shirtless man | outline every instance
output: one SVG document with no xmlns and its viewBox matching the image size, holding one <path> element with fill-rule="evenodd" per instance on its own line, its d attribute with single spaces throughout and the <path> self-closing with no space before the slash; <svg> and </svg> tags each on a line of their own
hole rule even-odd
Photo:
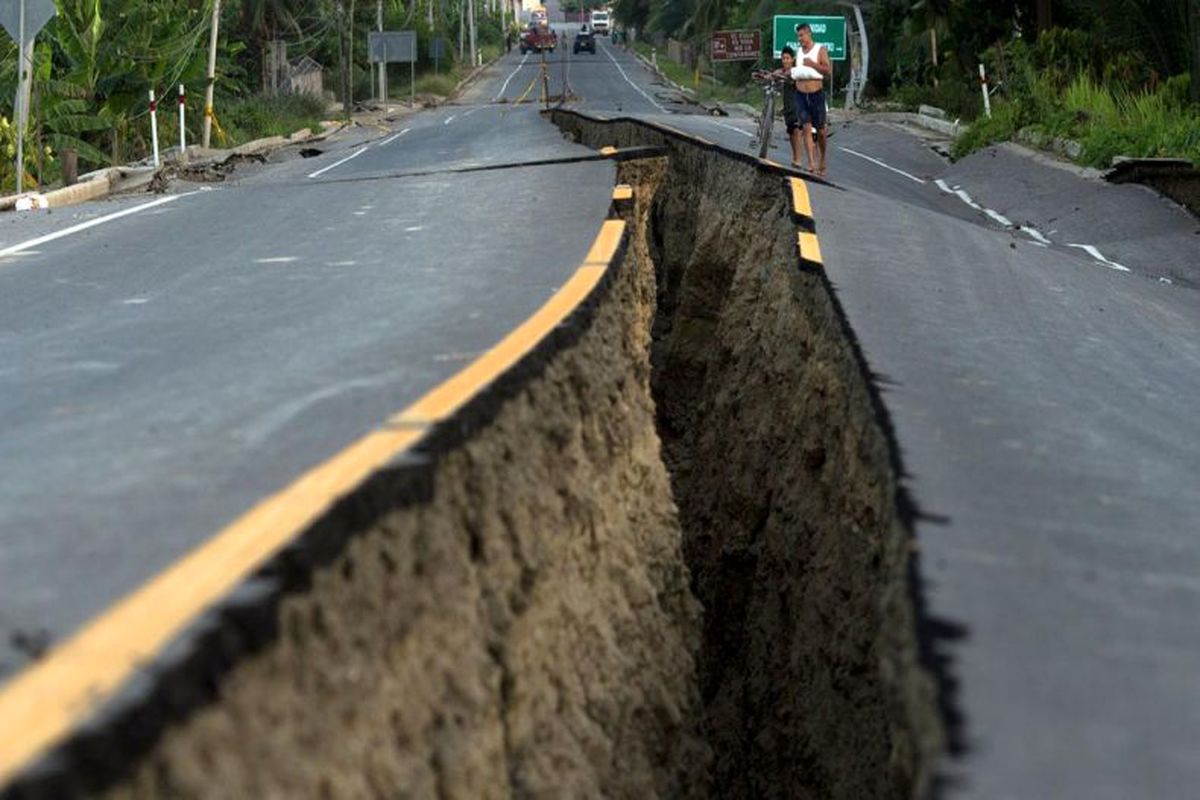
<svg viewBox="0 0 1200 800">
<path fill-rule="evenodd" d="M 809 169 L 818 175 L 824 175 L 826 171 L 827 127 L 824 79 L 832 75 L 832 65 L 825 47 L 814 42 L 810 25 L 806 22 L 796 26 L 799 48 L 796 66 L 792 69 L 791 76 L 795 81 L 796 91 L 796 111 L 798 120 L 802 126 L 801 136 Z M 814 148 L 813 130 L 817 131 L 817 143 Z M 819 150 L 819 162 L 816 154 Z"/>
</svg>

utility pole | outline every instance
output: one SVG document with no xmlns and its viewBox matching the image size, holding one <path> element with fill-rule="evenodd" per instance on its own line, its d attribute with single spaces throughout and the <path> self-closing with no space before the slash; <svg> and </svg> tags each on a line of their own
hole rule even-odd
<svg viewBox="0 0 1200 800">
<path fill-rule="evenodd" d="M 339 53 L 341 64 L 341 85 L 344 113 L 347 118 L 351 116 L 352 108 L 350 67 L 352 60 L 347 34 L 349 22 L 346 18 L 346 11 L 345 0 L 337 0 L 336 10 L 338 17 L 338 31 Z"/>
<path fill-rule="evenodd" d="M 459 0 L 460 7 L 458 16 L 460 21 L 458 41 L 458 59 L 460 63 L 463 59 L 464 45 L 465 15 L 465 0 Z"/>
<path fill-rule="evenodd" d="M 380 61 L 378 66 L 379 76 L 380 96 L 385 115 L 388 109 L 386 59 Z M 384 29 L 384 17 L 383 0 L 377 0 L 377 30 L 382 33 Z"/>
<path fill-rule="evenodd" d="M 211 131 L 213 120 L 213 110 L 216 62 L 219 29 L 221 0 L 214 0 L 210 37 L 204 114 L 202 143 L 204 148 L 209 148 L 211 143 Z"/>
<path fill-rule="evenodd" d="M 468 0 L 468 6 L 469 43 L 471 56 L 470 62 L 473 67 L 478 66 L 477 60 L 476 41 L 475 8 L 474 0 Z"/>
</svg>

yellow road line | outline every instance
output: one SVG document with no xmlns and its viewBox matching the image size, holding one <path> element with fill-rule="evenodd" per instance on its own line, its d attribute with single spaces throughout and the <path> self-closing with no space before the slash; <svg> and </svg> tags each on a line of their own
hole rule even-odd
<svg viewBox="0 0 1200 800">
<path fill-rule="evenodd" d="M 798 235 L 798 247 L 802 261 L 820 266 L 823 266 L 823 261 L 819 244 L 816 234 L 805 232 L 800 232 Z"/>
<path fill-rule="evenodd" d="M 584 266 L 533 315 L 475 361 L 388 421 L 394 425 L 431 424 L 452 414 L 464 405 L 482 389 L 518 361 L 569 314 L 591 291 L 599 281 L 615 254 L 624 233 L 625 223 L 620 220 L 609 220 L 604 222 L 598 235 L 586 257 Z"/>
<path fill-rule="evenodd" d="M 618 153 L 618 149 L 612 146 L 605 146 L 600 148 L 598 152 L 602 155 L 606 156 L 610 156 L 614 155 Z"/>
<path fill-rule="evenodd" d="M 13 680 L 0 694 L 0 788 L 34 757 L 55 744 L 159 652 L 195 618 L 246 579 L 329 508 L 334 501 L 420 438 L 424 430 L 375 431 L 260 503 L 207 542 L 127 596 Z"/>
<path fill-rule="evenodd" d="M 798 178 L 792 177 L 788 179 L 791 191 L 792 199 L 793 213 L 797 216 L 809 220 L 814 220 L 811 203 L 806 183 Z"/>
<path fill-rule="evenodd" d="M 431 424 L 453 413 L 530 351 L 584 301 L 601 280 L 615 256 L 625 231 L 624 221 L 605 220 L 583 264 L 543 306 L 484 355 L 391 419 L 389 425 L 370 433 L 251 509 L 223 530 L 108 609 L 0 690 L 0 789 L 33 760 L 63 739 L 198 617 L 298 537 L 330 507 L 378 469 L 418 442 Z"/>
<path fill-rule="evenodd" d="M 612 199 L 617 202 L 628 201 L 633 198 L 633 191 L 632 187 L 626 184 L 618 184 L 613 190 Z"/>
</svg>

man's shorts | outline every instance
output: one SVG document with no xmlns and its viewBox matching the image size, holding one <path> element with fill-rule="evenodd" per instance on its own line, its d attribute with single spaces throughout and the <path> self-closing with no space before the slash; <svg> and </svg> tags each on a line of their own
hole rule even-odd
<svg viewBox="0 0 1200 800">
<path fill-rule="evenodd" d="M 810 93 L 795 91 L 795 101 L 797 117 L 801 126 L 811 123 L 815 129 L 823 128 L 826 124 L 826 110 L 825 95 L 823 89 Z"/>
<path fill-rule="evenodd" d="M 789 134 L 794 130 L 801 128 L 794 109 L 794 104 L 785 104 L 783 113 L 786 129 Z"/>
</svg>

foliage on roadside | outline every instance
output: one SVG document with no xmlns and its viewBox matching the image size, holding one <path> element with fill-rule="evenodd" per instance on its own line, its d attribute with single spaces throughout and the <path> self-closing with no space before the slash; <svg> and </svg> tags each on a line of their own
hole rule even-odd
<svg viewBox="0 0 1200 800">
<path fill-rule="evenodd" d="M 32 155 L 25 172 L 44 183 L 58 179 L 57 162 L 44 156 L 46 146 L 53 154 L 70 147 L 79 153 L 81 171 L 146 157 L 150 147 L 148 92 L 153 88 L 158 94 L 160 138 L 166 147 L 179 141 L 175 101 L 178 84 L 186 84 L 188 140 L 198 141 L 204 120 L 203 94 L 213 0 L 56 0 L 58 13 L 38 36 L 35 48 L 30 123 L 25 133 Z M 289 60 L 310 56 L 324 67 L 326 88 L 340 89 L 345 44 L 349 42 L 353 97 L 363 99 L 373 96 L 372 73 L 367 57 L 367 31 L 376 28 L 376 4 L 367 0 L 223 0 L 214 107 L 229 144 L 297 129 L 325 117 L 325 100 L 310 104 L 267 96 L 267 50 L 273 40 L 285 43 Z M 420 0 L 384 0 L 385 28 L 418 32 L 418 78 L 434 72 L 430 43 L 437 36 L 448 43 L 439 67 L 443 77 L 467 57 L 459 49 L 465 4 Z M 0 114 L 11 120 L 16 86 L 17 47 L 4 36 L 0 38 Z M 477 46 L 487 54 L 499 53 L 504 43 L 500 15 L 476 3 Z M 408 97 L 407 68 L 393 67 L 392 92 L 395 97 Z M 0 171 L 0 192 L 10 190 L 15 183 L 12 164 Z M 447 79 L 434 77 L 429 88 L 444 88 Z"/>
<path fill-rule="evenodd" d="M 702 102 L 745 103 L 761 109 L 763 96 L 743 77 L 738 65 L 722 64 L 718 66 L 719 81 L 714 85 L 710 77 L 706 76 L 697 80 L 697 73 L 683 64 L 670 60 L 662 50 L 655 53 L 659 68 L 668 79 L 695 92 L 695 97 Z M 652 46 L 645 42 L 636 42 L 631 47 L 648 60 L 651 56 Z M 733 80 L 729 79 L 730 74 L 734 75 Z"/>
<path fill-rule="evenodd" d="M 1163 81 L 1135 59 L 1121 58 L 1106 60 L 1095 53 L 1087 37 L 1070 31 L 1050 31 L 1031 47 L 1020 41 L 1010 46 L 1005 54 L 990 50 L 986 57 L 998 67 L 992 73 L 1000 77 L 1002 93 L 994 104 L 992 119 L 979 118 L 955 145 L 954 154 L 959 157 L 992 143 L 1014 138 L 1023 130 L 1027 138 L 1075 140 L 1083 147 L 1078 161 L 1089 166 L 1108 167 L 1115 156 L 1187 158 L 1200 166 L 1200 106 L 1189 102 L 1190 77 L 1184 73 Z"/>
<path fill-rule="evenodd" d="M 320 99 L 300 94 L 284 94 L 275 96 L 253 96 L 232 101 L 226 108 L 222 117 L 222 123 L 232 142 L 241 143 L 268 136 L 286 136 L 305 128 L 319 132 L 326 105 Z"/>
</svg>

